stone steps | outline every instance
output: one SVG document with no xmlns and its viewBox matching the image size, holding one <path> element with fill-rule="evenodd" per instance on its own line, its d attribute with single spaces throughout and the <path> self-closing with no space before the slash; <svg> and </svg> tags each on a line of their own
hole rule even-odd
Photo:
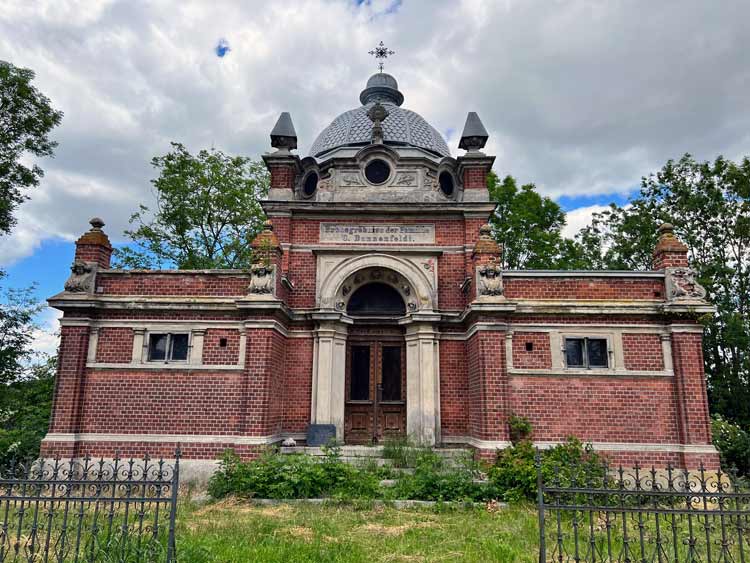
<svg viewBox="0 0 750 563">
<path fill-rule="evenodd" d="M 370 463 L 374 463 L 380 466 L 392 465 L 394 461 L 383 456 L 383 446 L 371 446 L 345 445 L 338 448 L 340 459 L 345 462 L 355 464 Z M 297 446 L 282 446 L 279 453 L 286 454 L 295 454 L 300 453 L 317 457 L 324 457 L 326 454 L 324 448 L 319 447 Z M 433 448 L 433 452 L 437 453 L 445 459 L 449 461 L 454 461 L 465 456 L 471 456 L 473 450 L 460 448 Z"/>
</svg>

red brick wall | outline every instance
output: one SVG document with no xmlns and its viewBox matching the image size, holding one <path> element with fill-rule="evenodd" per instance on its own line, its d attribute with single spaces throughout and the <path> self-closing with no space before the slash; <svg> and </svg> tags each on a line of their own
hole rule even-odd
<svg viewBox="0 0 750 563">
<path fill-rule="evenodd" d="M 622 338 L 625 368 L 629 370 L 648 371 L 660 371 L 664 369 L 663 354 L 660 335 L 647 334 L 631 334 L 623 333 Z"/>
<path fill-rule="evenodd" d="M 523 369 L 550 369 L 552 365 L 549 333 L 537 332 L 514 332 L 512 340 L 513 356 L 513 367 Z M 526 343 L 532 343 L 533 351 L 526 351 Z"/>
<path fill-rule="evenodd" d="M 126 274 L 102 273 L 97 276 L 98 294 L 113 295 L 197 296 L 239 296 L 246 295 L 250 276 L 240 275 L 202 274 L 189 273 L 177 274 L 169 274 L 133 272 Z"/>
<path fill-rule="evenodd" d="M 202 363 L 208 365 L 235 365 L 239 363 L 240 333 L 237 329 L 207 329 L 204 336 L 204 340 L 202 358 Z M 220 347 L 221 339 L 226 339 L 226 347 Z"/>
<path fill-rule="evenodd" d="M 83 405 L 81 431 L 88 433 L 113 433 L 206 434 L 213 435 L 240 432 L 244 402 L 242 391 L 243 375 L 241 371 L 171 370 L 88 370 L 84 386 L 85 400 Z"/>
<path fill-rule="evenodd" d="M 654 257 L 652 267 L 653 270 L 663 270 L 670 267 L 688 267 L 688 258 L 686 252 L 660 252 Z"/>
<path fill-rule="evenodd" d="M 246 407 L 245 432 L 251 435 L 271 435 L 281 431 L 283 411 L 285 337 L 272 329 L 247 329 L 247 348 L 245 368 L 247 383 L 245 394 Z"/>
<path fill-rule="evenodd" d="M 132 359 L 133 349 L 133 341 L 134 337 L 132 329 L 127 327 L 104 327 L 99 329 L 96 354 L 96 362 L 107 363 L 130 363 Z"/>
<path fill-rule="evenodd" d="M 271 175 L 270 188 L 287 189 L 293 190 L 296 173 L 294 164 L 279 164 L 277 165 L 272 165 L 268 166 Z"/>
<path fill-rule="evenodd" d="M 464 436 L 468 434 L 469 394 L 467 372 L 467 365 L 466 342 L 458 340 L 441 340 L 439 345 L 440 379 L 440 408 L 441 432 L 443 436 Z"/>
<path fill-rule="evenodd" d="M 684 443 L 697 444 L 707 444 L 711 442 L 710 425 L 702 349 L 702 333 L 672 333 L 672 345 L 677 401 L 680 409 L 679 414 L 683 432 L 681 436 Z"/>
<path fill-rule="evenodd" d="M 438 302 L 441 310 L 463 310 L 466 305 L 466 297 L 461 290 L 461 286 L 465 278 L 465 258 L 464 254 L 450 253 L 445 253 L 439 257 L 437 262 L 439 279 L 438 290 Z"/>
<path fill-rule="evenodd" d="M 556 299 L 601 300 L 611 299 L 628 300 L 664 300 L 664 283 L 662 279 L 602 278 L 526 278 L 506 277 L 504 280 L 505 296 L 510 299 L 516 298 L 535 299 Z"/>
<path fill-rule="evenodd" d="M 487 440 L 503 440 L 508 438 L 507 418 L 509 414 L 507 406 L 509 398 L 508 378 L 505 367 L 505 332 L 493 331 L 478 331 L 467 340 L 469 402 L 470 406 L 469 429 L 471 437 Z"/>
<path fill-rule="evenodd" d="M 474 167 L 470 168 L 465 168 L 463 176 L 463 185 L 464 189 L 486 189 L 487 187 L 486 180 L 488 169 L 483 167 Z"/>
<path fill-rule="evenodd" d="M 282 393 L 284 406 L 283 425 L 284 432 L 305 432 L 310 421 L 311 407 L 311 399 L 314 339 L 312 337 L 290 339 L 286 351 L 286 358 L 283 373 L 284 380 Z"/>
<path fill-rule="evenodd" d="M 87 356 L 89 336 L 89 328 L 77 326 L 62 326 L 55 388 L 50 426 L 50 432 L 65 433 L 77 432 L 79 423 L 81 402 L 81 385 Z"/>
<path fill-rule="evenodd" d="M 308 251 L 294 251 L 289 253 L 289 275 L 294 285 L 294 289 L 289 292 L 289 306 L 297 308 L 310 308 L 315 306 L 316 274 L 316 259 L 312 252 Z"/>
<path fill-rule="evenodd" d="M 75 260 L 81 260 L 85 262 L 94 262 L 98 264 L 101 269 L 108 269 L 110 266 L 110 260 L 112 252 L 112 249 L 98 244 L 79 244 L 76 245 Z"/>
<path fill-rule="evenodd" d="M 513 414 L 527 417 L 533 425 L 535 440 L 562 440 L 572 435 L 584 441 L 612 442 L 679 443 L 678 421 L 675 408 L 673 382 L 671 378 L 662 377 L 653 379 L 597 376 L 558 376 L 512 376 L 510 380 L 511 394 L 511 410 Z"/>
</svg>

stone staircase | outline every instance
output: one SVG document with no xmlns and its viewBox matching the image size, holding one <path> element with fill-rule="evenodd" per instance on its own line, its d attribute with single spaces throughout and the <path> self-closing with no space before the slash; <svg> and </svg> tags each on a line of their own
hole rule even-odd
<svg viewBox="0 0 750 563">
<path fill-rule="evenodd" d="M 365 464 L 374 463 L 380 466 L 389 465 L 393 466 L 393 460 L 383 456 L 383 446 L 346 445 L 338 447 L 341 460 L 348 463 L 357 464 Z M 473 450 L 466 448 L 433 448 L 433 451 L 449 461 L 455 460 L 472 455 Z M 297 446 L 282 446 L 279 451 L 283 454 L 303 453 L 312 456 L 321 457 L 326 456 L 324 448 L 319 447 Z"/>
</svg>

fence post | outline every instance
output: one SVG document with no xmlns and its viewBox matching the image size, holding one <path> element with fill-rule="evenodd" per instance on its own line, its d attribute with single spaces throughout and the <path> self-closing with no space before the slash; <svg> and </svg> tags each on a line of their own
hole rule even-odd
<svg viewBox="0 0 750 563">
<path fill-rule="evenodd" d="M 172 481 L 171 488 L 170 518 L 167 551 L 167 563 L 176 563 L 176 548 L 175 535 L 176 519 L 179 479 L 179 463 L 181 452 L 179 443 L 175 451 L 175 462 L 173 470 Z"/>
<path fill-rule="evenodd" d="M 538 448 L 536 448 L 535 455 L 535 462 L 537 473 L 537 497 L 538 505 L 539 535 L 540 544 L 539 553 L 539 563 L 546 563 L 545 527 L 545 513 L 543 489 L 543 482 L 541 462 L 541 454 Z"/>
</svg>

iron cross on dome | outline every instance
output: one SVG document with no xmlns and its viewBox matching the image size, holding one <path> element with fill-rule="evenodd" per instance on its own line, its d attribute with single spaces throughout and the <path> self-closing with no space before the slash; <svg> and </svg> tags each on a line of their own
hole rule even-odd
<svg viewBox="0 0 750 563">
<path fill-rule="evenodd" d="M 390 55 L 392 55 L 396 53 L 384 46 L 383 40 L 379 44 L 375 49 L 369 51 L 369 54 L 374 56 L 378 60 L 378 66 L 381 73 L 383 72 L 384 64 L 384 60 Z"/>
</svg>

